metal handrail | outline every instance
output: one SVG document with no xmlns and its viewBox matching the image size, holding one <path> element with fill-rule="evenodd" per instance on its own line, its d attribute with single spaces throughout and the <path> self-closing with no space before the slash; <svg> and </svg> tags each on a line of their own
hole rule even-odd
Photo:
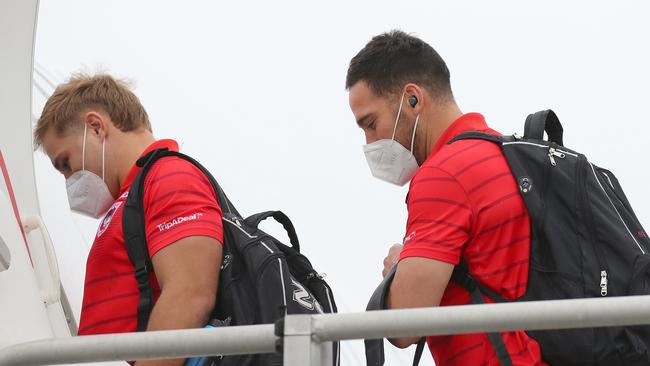
<svg viewBox="0 0 650 366">
<path fill-rule="evenodd" d="M 650 324 L 650 295 L 638 296 L 526 302 L 376 311 L 371 312 L 313 315 L 288 315 L 285 321 L 285 340 L 281 339 L 274 334 L 274 325 L 237 326 L 214 329 L 198 329 L 90 336 L 44 340 L 10 346 L 0 350 L 0 366 L 43 365 L 135 359 L 178 358 L 204 355 L 264 353 L 274 352 L 277 342 L 303 337 L 313 345 L 324 344 L 331 341 L 352 339 L 435 335 L 501 331 L 559 329 L 624 325 Z M 312 356 L 302 363 L 287 363 L 285 358 L 285 366 L 316 364 Z M 295 326 L 302 323 L 309 325 L 303 330 Z M 311 317 L 311 322 L 289 320 L 303 319 Z M 290 353 L 303 352 L 292 349 Z"/>
<path fill-rule="evenodd" d="M 140 333 L 111 334 L 40 340 L 10 346 L 0 350 L 0 366 L 16 365 L 50 365 L 92 362 L 134 360 L 174 358 L 183 358 L 204 355 L 221 355 L 267 353 L 275 352 L 277 338 L 274 333 L 274 324 L 226 327 L 216 331 L 210 328 L 163 331 L 155 331 Z"/>
<path fill-rule="evenodd" d="M 320 342 L 340 340 L 427 336 L 522 330 L 541 330 L 650 324 L 650 295 L 638 296 L 523 302 L 411 309 L 374 311 L 361 314 L 351 313 L 314 315 L 314 337 Z"/>
</svg>

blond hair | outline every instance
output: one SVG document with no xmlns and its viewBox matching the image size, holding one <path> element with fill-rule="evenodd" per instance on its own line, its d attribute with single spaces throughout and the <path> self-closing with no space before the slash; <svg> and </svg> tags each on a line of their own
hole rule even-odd
<svg viewBox="0 0 650 366">
<path fill-rule="evenodd" d="M 59 136 L 63 136 L 71 131 L 82 127 L 81 114 L 86 110 L 96 108 L 108 114 L 115 127 L 124 132 L 133 131 L 144 127 L 151 132 L 151 127 L 147 113 L 137 97 L 130 89 L 128 83 L 122 80 L 118 80 L 107 74 L 90 75 L 83 73 L 76 73 L 65 83 L 59 85 L 51 96 L 47 100 L 36 126 L 34 133 L 34 143 L 37 148 L 42 145 L 44 135 L 51 129 Z"/>
</svg>

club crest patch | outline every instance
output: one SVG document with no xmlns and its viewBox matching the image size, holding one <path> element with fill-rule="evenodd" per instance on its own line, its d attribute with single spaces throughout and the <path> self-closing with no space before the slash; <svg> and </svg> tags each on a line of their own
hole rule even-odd
<svg viewBox="0 0 650 366">
<path fill-rule="evenodd" d="M 97 237 L 100 237 L 106 230 L 110 224 L 113 217 L 118 208 L 120 207 L 123 202 L 124 201 L 118 201 L 113 204 L 104 217 L 101 222 L 97 232 Z"/>
</svg>

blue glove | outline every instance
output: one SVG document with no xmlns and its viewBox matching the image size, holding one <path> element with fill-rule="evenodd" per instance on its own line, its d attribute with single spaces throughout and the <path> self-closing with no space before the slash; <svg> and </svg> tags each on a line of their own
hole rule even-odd
<svg viewBox="0 0 650 366">
<path fill-rule="evenodd" d="M 212 319 L 209 324 L 206 325 L 205 328 L 212 328 L 224 326 L 229 326 L 231 322 L 231 318 L 229 317 L 224 320 Z M 186 360 L 185 366 L 203 366 L 208 359 L 208 357 L 194 357 Z"/>
<path fill-rule="evenodd" d="M 185 366 L 203 366 L 206 361 L 207 361 L 207 357 L 194 357 L 186 360 Z M 211 324 L 209 324 L 204 327 L 206 328 L 215 328 L 215 326 Z"/>
</svg>

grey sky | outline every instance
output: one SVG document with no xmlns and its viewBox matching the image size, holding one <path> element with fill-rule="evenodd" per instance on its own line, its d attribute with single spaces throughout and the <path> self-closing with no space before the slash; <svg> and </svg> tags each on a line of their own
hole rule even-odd
<svg viewBox="0 0 650 366">
<path fill-rule="evenodd" d="M 135 90 L 150 115 L 156 138 L 171 137 L 183 144 L 182 150 L 203 162 L 212 171 L 243 215 L 278 208 L 293 218 L 305 252 L 318 270 L 327 273 L 342 311 L 361 311 L 380 277 L 382 260 L 391 243 L 402 241 L 406 215 L 404 200 L 406 191 L 371 178 L 361 149 L 364 139 L 349 110 L 344 82 L 348 61 L 375 34 L 395 28 L 415 33 L 439 51 L 451 70 L 453 91 L 462 110 L 482 112 L 493 127 L 503 133 L 522 132 L 525 115 L 540 109 L 553 108 L 564 123 L 566 145 L 587 154 L 593 162 L 616 172 L 642 223 L 650 225 L 650 202 L 645 191 L 650 177 L 647 164 L 650 129 L 646 106 L 650 98 L 650 53 L 647 46 L 650 28 L 646 18 L 650 7 L 645 1 L 464 1 L 356 2 L 260 1 L 214 2 L 202 1 L 40 1 L 35 61 L 59 83 L 73 71 L 104 69 L 117 76 L 135 79 Z M 38 152 L 36 166 L 43 214 L 57 246 L 63 279 L 78 312 L 86 256 L 97 222 L 68 214 L 63 177 L 58 176 Z M 346 364 L 361 364 L 360 342 L 344 349 Z M 409 364 L 406 352 L 390 350 L 393 364 Z M 45 100 L 35 92 L 34 113 L 39 114 Z M 80 245 L 79 231 L 86 241 Z"/>
</svg>

